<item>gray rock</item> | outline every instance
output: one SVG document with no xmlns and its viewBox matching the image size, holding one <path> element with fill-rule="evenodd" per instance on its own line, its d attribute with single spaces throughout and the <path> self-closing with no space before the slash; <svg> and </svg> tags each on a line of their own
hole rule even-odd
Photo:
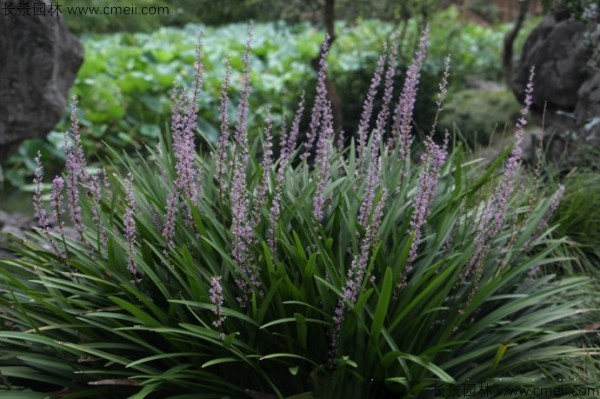
<svg viewBox="0 0 600 399">
<path fill-rule="evenodd" d="M 524 45 L 522 55 L 512 83 L 512 88 L 519 99 L 523 99 L 531 67 L 535 66 L 535 73 L 533 103 L 535 108 L 543 109 L 545 101 L 551 110 L 558 109 L 568 111 L 573 111 L 578 99 L 577 94 L 580 87 L 589 77 L 591 72 L 587 65 L 590 55 L 583 37 L 586 30 L 586 25 L 579 21 L 570 20 L 568 12 L 555 11 L 547 15 L 537 28 L 533 30 Z"/>
<path fill-rule="evenodd" d="M 600 70 L 591 66 L 593 53 L 589 48 L 590 40 L 589 35 L 597 34 L 596 26 L 572 19 L 567 11 L 556 9 L 550 12 L 526 40 L 520 62 L 511 86 L 518 99 L 523 100 L 530 69 L 534 65 L 536 72 L 534 83 L 533 110 L 540 116 L 546 106 L 545 120 L 546 138 L 553 140 L 553 154 L 548 155 L 558 161 L 557 154 L 561 154 L 559 159 L 566 161 L 565 166 L 574 166 L 587 157 L 586 152 L 600 148 Z"/>
<path fill-rule="evenodd" d="M 19 237 L 23 236 L 24 232 L 32 230 L 36 222 L 31 219 L 19 214 L 12 214 L 4 212 L 0 210 L 0 259 L 4 258 L 13 257 L 8 249 L 10 240 L 7 236 Z"/>
<path fill-rule="evenodd" d="M 60 14 L 50 15 L 50 0 L 40 0 L 25 2 L 0 0 L 0 160 L 5 159 L 23 139 L 44 137 L 58 123 L 65 110 L 67 93 L 74 81 L 78 70 L 83 60 L 83 47 L 76 37 L 68 31 Z M 23 5 L 29 5 L 28 9 L 22 9 Z M 43 2 L 45 9 L 39 7 Z"/>
</svg>

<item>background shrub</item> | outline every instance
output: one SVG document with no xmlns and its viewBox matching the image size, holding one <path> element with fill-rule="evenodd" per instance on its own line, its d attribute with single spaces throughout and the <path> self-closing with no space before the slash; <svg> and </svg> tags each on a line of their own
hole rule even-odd
<svg viewBox="0 0 600 399">
<path fill-rule="evenodd" d="M 454 93 L 450 99 L 440 120 L 440 129 L 451 131 L 460 130 L 460 136 L 473 148 L 489 144 L 493 133 L 502 134 L 505 130 L 508 124 L 512 124 L 517 120 L 519 113 L 519 105 L 512 92 L 507 90 L 468 89 Z"/>
<path fill-rule="evenodd" d="M 145 143 L 157 141 L 159 133 L 168 123 L 171 88 L 174 81 L 184 85 L 191 80 L 194 40 L 199 29 L 205 29 L 206 69 L 198 126 L 203 142 L 217 143 L 219 83 L 224 73 L 222 61 L 229 52 L 232 56 L 233 73 L 232 86 L 239 91 L 241 79 L 241 46 L 235 39 L 243 34 L 244 25 L 233 25 L 213 28 L 190 25 L 184 28 L 161 28 L 151 33 L 118 33 L 110 35 L 87 35 L 82 38 L 85 46 L 86 58 L 72 92 L 80 98 L 82 133 L 84 151 L 92 161 L 107 158 L 104 143 L 119 151 L 124 148 L 130 153 L 144 150 Z M 283 118 L 290 119 L 303 90 L 309 98 L 317 81 L 309 61 L 316 56 L 323 34 L 308 24 L 287 25 L 280 21 L 255 25 L 257 38 L 252 59 L 254 79 L 252 105 L 256 110 L 273 98 L 279 98 L 270 110 L 277 135 Z M 416 125 L 425 131 L 433 113 L 437 86 L 436 79 L 443 71 L 443 60 L 448 53 L 452 53 L 455 67 L 449 89 L 452 93 L 471 79 L 498 79 L 502 76 L 499 61 L 503 34 L 508 28 L 506 24 L 487 28 L 462 21 L 458 11 L 452 7 L 433 15 L 430 50 L 432 56 L 424 65 L 421 91 L 416 104 Z M 342 109 L 345 122 L 343 128 L 348 136 L 352 135 L 360 112 L 357 100 L 367 88 L 384 41 L 390 39 L 395 25 L 373 20 L 362 20 L 354 24 L 339 22 L 336 28 L 337 36 L 329 59 L 331 75 L 342 99 Z M 44 166 L 49 170 L 64 161 L 61 155 L 63 146 L 62 133 L 69 128 L 68 114 L 44 142 L 39 140 L 25 144 L 4 166 L 5 179 L 13 186 L 23 188 L 35 169 L 32 161 L 37 150 L 43 151 Z M 411 58 L 422 27 L 419 17 L 406 21 L 405 35 L 400 38 L 398 80 L 395 89 L 397 94 L 402 84 L 403 73 Z M 260 123 L 251 119 L 249 132 L 255 135 Z M 240 98 L 234 92 L 231 100 L 232 112 Z M 524 28 L 521 37 L 525 37 L 528 30 Z"/>
</svg>

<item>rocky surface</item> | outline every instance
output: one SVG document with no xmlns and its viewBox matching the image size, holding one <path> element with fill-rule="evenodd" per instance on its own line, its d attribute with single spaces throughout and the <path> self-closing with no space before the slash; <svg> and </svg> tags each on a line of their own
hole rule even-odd
<svg viewBox="0 0 600 399">
<path fill-rule="evenodd" d="M 75 80 L 76 74 L 83 61 L 83 47 L 76 37 L 68 31 L 60 15 L 56 13 L 50 14 L 50 0 L 42 0 L 23 2 L 0 0 L 0 90 L 0 160 L 6 158 L 22 140 L 45 136 L 59 121 L 65 111 L 67 92 Z"/>
<path fill-rule="evenodd" d="M 561 156 L 568 164 L 576 165 L 589 149 L 600 149 L 600 69 L 592 67 L 593 62 L 590 47 L 594 42 L 600 43 L 596 26 L 572 19 L 569 13 L 563 10 L 552 10 L 528 37 L 524 46 L 521 60 L 512 83 L 512 89 L 519 99 L 523 99 L 530 68 L 535 67 L 536 76 L 534 82 L 533 109 L 540 115 L 545 111 L 545 122 L 547 136 L 564 147 Z"/>
<path fill-rule="evenodd" d="M 28 218 L 20 214 L 8 213 L 0 210 L 0 259 L 12 256 L 10 252 L 7 248 L 8 246 L 8 235 L 15 236 L 23 236 L 24 233 L 32 230 L 35 223 L 31 218 Z"/>
</svg>

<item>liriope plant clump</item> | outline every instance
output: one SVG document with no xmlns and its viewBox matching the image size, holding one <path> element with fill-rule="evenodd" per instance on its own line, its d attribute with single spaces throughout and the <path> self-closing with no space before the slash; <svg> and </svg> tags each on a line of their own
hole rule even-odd
<svg viewBox="0 0 600 399">
<path fill-rule="evenodd" d="M 488 167 L 463 159 L 460 147 L 450 150 L 448 138 L 439 144 L 430 135 L 419 148 L 412 140 L 412 115 L 423 61 L 427 51 L 427 29 L 422 38 L 398 100 L 393 98 L 396 42 L 381 56 L 365 100 L 356 136 L 348 148 L 339 147 L 325 83 L 328 39 L 323 46 L 314 105 L 301 100 L 295 116 L 276 144 L 269 111 L 253 117 L 265 120 L 260 143 L 248 143 L 251 29 L 244 57 L 243 86 L 235 122 L 228 119 L 231 66 L 228 60 L 221 93 L 221 138 L 212 155 L 200 157 L 195 151 L 197 103 L 202 93 L 202 45 L 198 45 L 194 85 L 174 90 L 171 132 L 143 159 L 125 158 L 126 171 L 107 166 L 101 172 L 90 172 L 82 151 L 75 105 L 66 139 L 66 172 L 53 179 L 48 194 L 42 190 L 43 170 L 36 170 L 34 203 L 39 226 L 35 233 L 14 241 L 15 258 L 0 261 L 0 390 L 11 397 L 112 398 L 367 398 L 426 397 L 467 384 L 491 388 L 533 380 L 550 382 L 566 378 L 565 369 L 575 359 L 593 360 L 595 350 L 583 347 L 590 286 L 586 277 L 555 274 L 564 260 L 556 255 L 563 242 L 553 238 L 547 221 L 560 200 L 562 188 L 552 198 L 542 199 L 518 177 L 526 115 L 531 99 L 531 83 L 514 145 Z M 450 60 L 440 84 L 438 111 L 443 107 Z M 308 127 L 300 126 L 305 110 L 310 110 Z M 410 161 L 414 150 L 421 151 L 420 162 Z M 374 104 L 379 93 L 382 105 L 374 116 Z"/>
</svg>

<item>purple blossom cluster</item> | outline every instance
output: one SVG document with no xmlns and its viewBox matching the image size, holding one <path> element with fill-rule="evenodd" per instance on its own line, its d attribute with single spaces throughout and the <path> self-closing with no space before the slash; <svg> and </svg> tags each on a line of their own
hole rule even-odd
<svg viewBox="0 0 600 399">
<path fill-rule="evenodd" d="M 209 297 L 211 302 L 214 306 L 213 312 L 217 318 L 212 323 L 215 328 L 221 328 L 226 318 L 222 312 L 222 308 L 224 303 L 223 288 L 221 282 L 222 276 L 213 276 L 211 279 L 211 287 L 209 290 Z"/>
<path fill-rule="evenodd" d="M 396 65 L 398 42 L 397 44 L 398 36 L 397 31 L 393 35 L 392 44 L 386 60 L 387 68 L 385 75 L 384 88 L 382 99 L 383 100 L 381 109 L 377 117 L 374 136 L 377 140 L 377 144 L 381 141 L 386 125 L 388 121 L 393 94 L 393 87 Z M 372 145 L 378 151 L 378 145 Z"/>
<path fill-rule="evenodd" d="M 561 184 L 553 195 L 550 200 L 550 205 L 536 229 L 529 239 L 525 246 L 529 247 L 534 239 L 536 239 L 543 231 L 547 227 L 548 223 L 552 216 L 554 214 L 560 203 L 565 191 L 565 187 Z"/>
<path fill-rule="evenodd" d="M 69 214 L 72 222 L 79 235 L 81 242 L 85 242 L 84 235 L 85 229 L 83 222 L 82 210 L 79 200 L 79 184 L 81 180 L 88 181 L 87 164 L 81 148 L 79 128 L 79 120 L 77 116 L 77 99 L 73 96 L 71 108 L 71 130 L 65 135 L 66 149 L 66 165 L 67 175 L 66 186 Z"/>
<path fill-rule="evenodd" d="M 443 103 L 447 94 L 447 90 L 450 73 L 451 56 L 449 54 L 445 61 L 445 66 L 441 82 L 439 83 L 439 87 L 438 96 L 436 100 L 436 113 L 433 124 L 431 130 L 432 133 L 435 132 L 438 122 L 440 112 L 443 110 Z"/>
<path fill-rule="evenodd" d="M 515 143 L 505 166 L 504 174 L 500 183 L 497 187 L 493 200 L 495 207 L 493 227 L 491 234 L 493 236 L 499 232 L 507 215 L 508 211 L 509 202 L 513 195 L 515 184 L 515 179 L 521 159 L 523 151 L 523 144 L 525 132 L 524 128 L 527 124 L 526 117 L 532 104 L 533 86 L 533 80 L 535 75 L 534 68 L 532 67 L 525 93 L 524 106 L 521 111 L 521 115 L 516 124 L 515 139 Z"/>
<path fill-rule="evenodd" d="M 52 188 L 50 196 L 52 212 L 52 218 L 55 220 L 58 231 L 61 235 L 64 235 L 64 223 L 63 218 L 64 212 L 62 200 L 63 192 L 65 185 L 64 179 L 60 176 L 56 176 L 52 182 Z"/>
<path fill-rule="evenodd" d="M 375 128 L 372 135 L 371 150 L 368 158 L 369 162 L 365 165 L 366 154 L 359 152 L 360 168 L 367 168 L 358 175 L 366 179 L 366 183 L 365 196 L 359 212 L 359 224 L 366 228 L 369 216 L 374 204 L 376 190 L 380 183 L 381 177 L 381 160 L 379 155 L 380 147 L 383 135 L 389 116 L 389 107 L 392 100 L 393 92 L 393 83 L 397 53 L 397 37 L 395 33 L 391 50 L 388 54 L 386 59 L 387 67 L 385 78 L 382 107 L 377 117 Z"/>
<path fill-rule="evenodd" d="M 226 187 L 226 181 L 223 176 L 228 165 L 228 146 L 230 137 L 228 112 L 229 106 L 229 101 L 228 94 L 231 78 L 231 58 L 227 56 L 226 63 L 226 72 L 221 86 L 220 101 L 220 134 L 216 167 L 216 179 L 219 185 L 219 193 L 222 194 Z"/>
<path fill-rule="evenodd" d="M 192 211 L 186 201 L 180 201 L 180 196 L 189 200 L 192 205 L 198 207 L 201 194 L 201 172 L 195 161 L 196 153 L 195 139 L 198 113 L 197 104 L 203 81 L 203 66 L 202 61 L 204 56 L 202 44 L 200 40 L 200 33 L 196 50 L 196 60 L 194 66 L 194 83 L 191 100 L 189 96 L 187 90 L 174 88 L 172 98 L 173 104 L 171 122 L 171 129 L 173 144 L 173 150 L 176 162 L 175 168 L 176 174 L 173 191 L 169 194 L 165 212 L 165 222 L 162 229 L 162 233 L 167 249 L 172 249 L 177 213 L 182 202 L 184 206 L 186 224 L 191 227 L 194 225 Z"/>
<path fill-rule="evenodd" d="M 254 212 L 252 225 L 256 226 L 259 223 L 261 212 L 267 201 L 267 194 L 270 184 L 271 170 L 273 163 L 273 141 L 271 113 L 270 111 L 271 107 L 267 106 L 266 110 L 264 136 L 263 151 L 263 156 L 261 166 L 261 180 L 258 186 L 258 191 L 253 206 Z"/>
<path fill-rule="evenodd" d="M 481 275 L 484 260 L 491 241 L 500 231 L 508 214 L 509 204 L 514 192 L 516 177 L 522 154 L 522 144 L 524 140 L 525 128 L 527 122 L 526 117 L 532 104 L 533 86 L 533 80 L 536 73 L 532 67 L 525 93 L 524 106 L 521 111 L 521 116 L 516 124 L 515 135 L 515 143 L 504 169 L 504 173 L 500 182 L 484 207 L 474 242 L 474 253 L 461 275 L 461 283 L 465 284 L 468 278 L 474 274 L 473 292 L 477 288 Z"/>
<path fill-rule="evenodd" d="M 311 114 L 311 118 L 304 145 L 305 151 L 300 158 L 306 160 L 311 154 L 313 148 L 314 142 L 318 135 L 319 127 L 321 127 L 323 123 L 323 111 L 330 107 L 326 85 L 327 73 L 327 68 L 326 61 L 329 51 L 329 47 L 331 43 L 331 38 L 327 35 L 321 49 L 319 63 L 319 67 L 317 81 L 316 95 Z"/>
<path fill-rule="evenodd" d="M 363 109 L 360 120 L 357 135 L 358 136 L 357 147 L 358 155 L 359 159 L 363 159 L 366 148 L 370 125 L 370 121 L 372 116 L 374 102 L 378 88 L 381 82 L 381 78 L 384 72 L 386 60 L 387 45 L 385 45 L 384 50 L 379 59 L 368 90 L 367 96 L 363 105 Z"/>
<path fill-rule="evenodd" d="M 394 113 L 393 120 L 392 138 L 399 145 L 400 155 L 402 159 L 407 159 L 408 157 L 412 140 L 411 134 L 413 114 L 420 77 L 420 71 L 427 54 L 427 50 L 429 35 L 429 26 L 427 25 L 424 30 L 417 50 L 415 56 L 406 73 L 406 76 L 402 92 Z"/>
<path fill-rule="evenodd" d="M 41 154 L 38 150 L 35 160 L 36 166 L 34 170 L 34 188 L 33 201 L 34 215 L 40 229 L 50 244 L 54 253 L 58 256 L 61 256 L 55 241 L 50 234 L 50 223 L 47 212 L 42 203 L 42 193 L 43 171 L 41 163 Z"/>
<path fill-rule="evenodd" d="M 417 257 L 417 252 L 421 237 L 421 231 L 431 211 L 434 197 L 439 183 L 442 166 L 445 162 L 447 155 L 447 142 L 442 146 L 434 143 L 430 136 L 426 143 L 426 152 L 422 155 L 421 160 L 423 164 L 423 168 L 419 176 L 417 193 L 413 201 L 413 212 L 411 218 L 409 233 L 412 237 L 412 242 L 405 268 L 403 272 L 403 277 L 397 288 L 401 288 L 406 283 L 407 275 L 412 272 L 412 266 Z"/>
<path fill-rule="evenodd" d="M 275 246 L 275 232 L 278 225 L 281 210 L 282 192 L 286 171 L 296 148 L 296 143 L 300 127 L 301 118 L 304 112 L 304 108 L 305 98 L 302 94 L 292 125 L 288 134 L 282 134 L 280 145 L 281 151 L 278 164 L 274 191 L 274 195 L 271 206 L 271 211 L 269 216 L 268 239 L 269 248 L 274 252 Z"/>
<path fill-rule="evenodd" d="M 136 244 L 136 224 L 134 218 L 134 216 L 136 205 L 132 186 L 133 180 L 133 175 L 129 173 L 125 181 L 125 212 L 123 217 L 124 233 L 126 239 L 128 251 L 128 271 L 135 276 L 137 273 L 137 267 L 135 259 L 135 254 L 137 253 Z"/>
<path fill-rule="evenodd" d="M 171 126 L 176 129 L 172 131 L 173 141 L 173 149 L 176 161 L 175 167 L 176 171 L 175 190 L 182 195 L 188 198 L 193 205 L 197 205 L 200 195 L 198 182 L 200 173 L 195 164 L 195 142 L 196 116 L 196 108 L 195 104 L 189 102 L 186 91 L 182 90 L 173 114 L 174 122 Z M 176 112 L 183 112 L 183 114 L 176 115 Z M 184 110 L 180 109 L 188 108 Z"/>
<path fill-rule="evenodd" d="M 47 213 L 43 206 L 42 201 L 42 192 L 43 172 L 43 168 L 41 164 L 41 154 L 38 150 L 36 157 L 34 159 L 36 164 L 36 168 L 34 170 L 34 188 L 33 201 L 34 215 L 37 221 L 40 228 L 44 229 L 48 229 L 50 223 L 48 219 Z"/>
<path fill-rule="evenodd" d="M 249 110 L 250 82 L 250 59 L 252 36 L 252 25 L 248 25 L 248 38 L 243 58 L 244 67 L 243 80 L 243 87 L 240 102 L 238 108 L 238 116 L 234 138 L 234 153 L 233 174 L 230 192 L 232 219 L 231 229 L 233 236 L 233 242 L 232 255 L 235 262 L 243 271 L 245 275 L 240 277 L 236 280 L 240 293 L 238 300 L 244 308 L 253 289 L 260 289 L 260 279 L 249 249 L 250 245 L 255 241 L 253 226 L 249 213 L 250 207 L 247 186 L 247 169 L 249 162 L 247 131 L 247 118 Z M 245 279 L 249 280 L 250 286 Z"/>
<path fill-rule="evenodd" d="M 355 304 L 362 286 L 363 286 L 368 265 L 370 252 L 376 244 L 383 217 L 383 208 L 386 202 L 388 194 L 387 190 L 383 187 L 381 196 L 373 211 L 373 216 L 360 243 L 360 249 L 358 255 L 355 256 L 349 269 L 345 285 L 334 313 L 333 320 L 334 324 L 331 339 L 330 362 L 334 364 L 338 348 L 341 329 L 345 318 L 345 312 L 348 307 Z"/>
<path fill-rule="evenodd" d="M 417 193 L 413 202 L 413 212 L 411 218 L 409 233 L 412 238 L 411 246 L 405 267 L 402 274 L 402 278 L 397 285 L 397 289 L 401 289 L 406 284 L 408 275 L 412 272 L 413 264 L 417 257 L 417 252 L 421 237 L 421 231 L 430 213 L 440 177 L 441 169 L 448 155 L 448 146 L 449 138 L 447 133 L 442 146 L 438 145 L 433 141 L 432 136 L 435 131 L 439 114 L 442 109 L 443 102 L 447 93 L 447 89 L 450 67 L 450 56 L 448 56 L 445 63 L 445 69 L 439 87 L 438 98 L 436 102 L 437 109 L 436 115 L 431 130 L 431 134 L 426 141 L 426 151 L 421 157 L 423 168 L 419 176 L 419 182 L 417 188 Z"/>
<path fill-rule="evenodd" d="M 333 122 L 333 117 L 330 102 L 327 100 L 320 111 L 321 115 L 319 138 L 317 143 L 316 154 L 316 182 L 317 186 L 315 196 L 313 202 L 313 214 L 317 220 L 322 220 L 323 216 L 323 210 L 326 199 L 325 192 L 330 179 L 331 161 L 331 155 L 333 148 L 333 137 L 334 133 Z"/>
</svg>

